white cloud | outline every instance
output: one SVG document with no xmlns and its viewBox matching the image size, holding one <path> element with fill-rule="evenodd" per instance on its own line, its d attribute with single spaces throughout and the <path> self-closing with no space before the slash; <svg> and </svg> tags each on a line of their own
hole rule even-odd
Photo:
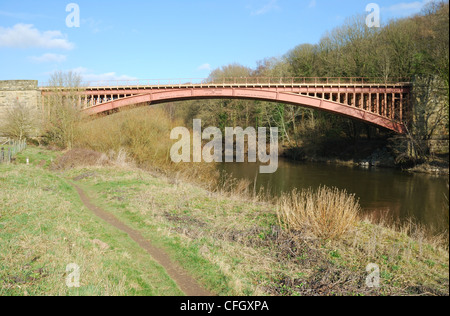
<svg viewBox="0 0 450 316">
<path fill-rule="evenodd" d="M 82 78 L 83 83 L 87 83 L 90 85 L 96 85 L 96 83 L 100 84 L 102 83 L 99 82 L 103 82 L 102 84 L 106 84 L 106 81 L 125 81 L 130 80 L 132 81 L 137 79 L 138 78 L 126 75 L 119 75 L 115 72 L 111 72 L 100 74 L 96 74 L 91 70 L 84 67 L 80 67 L 70 70 L 74 72 L 74 73 L 78 73 Z"/>
<path fill-rule="evenodd" d="M 203 64 L 196 69 L 199 70 L 205 70 L 210 71 L 212 68 L 210 64 L 206 63 L 204 64 Z"/>
<path fill-rule="evenodd" d="M 74 48 L 74 44 L 68 41 L 66 37 L 59 31 L 46 31 L 42 32 L 37 29 L 31 24 L 20 24 L 15 25 L 11 28 L 6 28 L 0 27 L 0 47 L 23 48 L 36 48 L 57 49 L 70 50 Z"/>
<path fill-rule="evenodd" d="M 40 56 L 33 56 L 29 58 L 31 61 L 39 63 L 48 63 L 52 62 L 59 63 L 66 61 L 67 57 L 66 55 L 56 54 L 51 53 L 47 53 Z"/>
<path fill-rule="evenodd" d="M 278 9 L 280 9 L 277 3 L 279 1 L 277 0 L 271 0 L 261 8 L 257 10 L 251 12 L 251 15 L 257 16 L 258 15 L 262 15 L 270 12 L 271 11 Z"/>
<path fill-rule="evenodd" d="M 404 2 L 392 5 L 391 6 L 382 8 L 382 10 L 394 13 L 401 13 L 406 15 L 411 13 L 418 12 L 426 5 L 432 1 L 433 0 L 422 0 L 424 1 Z"/>
<path fill-rule="evenodd" d="M 308 7 L 311 8 L 312 8 L 316 7 L 317 3 L 316 0 L 311 0 L 311 2 L 310 2 Z"/>
</svg>

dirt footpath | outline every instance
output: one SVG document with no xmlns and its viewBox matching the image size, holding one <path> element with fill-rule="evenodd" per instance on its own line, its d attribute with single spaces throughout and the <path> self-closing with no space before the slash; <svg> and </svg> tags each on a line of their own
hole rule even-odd
<svg viewBox="0 0 450 316">
<path fill-rule="evenodd" d="M 188 296 L 211 296 L 213 295 L 200 286 L 187 272 L 174 262 L 170 260 L 169 256 L 162 250 L 154 246 L 148 241 L 137 231 L 129 227 L 120 221 L 113 215 L 100 208 L 93 204 L 85 192 L 78 186 L 72 183 L 85 206 L 97 216 L 105 221 L 109 224 L 121 230 L 129 235 L 138 245 L 149 253 L 156 262 L 163 266 L 168 274 L 176 283 L 183 292 Z"/>
</svg>

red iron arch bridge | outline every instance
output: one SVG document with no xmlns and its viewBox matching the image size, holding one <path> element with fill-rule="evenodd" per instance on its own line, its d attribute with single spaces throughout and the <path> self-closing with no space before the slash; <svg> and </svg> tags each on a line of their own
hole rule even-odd
<svg viewBox="0 0 450 316">
<path fill-rule="evenodd" d="M 411 104 L 410 97 L 412 85 L 408 80 L 401 79 L 385 81 L 369 78 L 241 78 L 223 78 L 218 80 L 202 79 L 133 80 L 125 81 L 107 81 L 85 84 L 77 90 L 78 98 L 78 104 L 82 112 L 91 115 L 114 112 L 127 106 L 153 104 L 175 101 L 202 99 L 243 99 L 267 101 L 295 105 L 328 112 L 358 120 L 379 127 L 385 128 L 400 134 L 406 133 L 405 119 L 409 116 Z M 45 97 L 58 91 L 66 92 L 69 88 L 44 87 L 39 88 L 42 93 L 45 107 Z"/>
</svg>

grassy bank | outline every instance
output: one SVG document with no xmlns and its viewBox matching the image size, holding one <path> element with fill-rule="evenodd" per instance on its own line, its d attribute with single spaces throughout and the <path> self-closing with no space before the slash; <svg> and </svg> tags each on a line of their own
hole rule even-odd
<svg viewBox="0 0 450 316">
<path fill-rule="evenodd" d="M 176 285 L 154 261 L 127 236 L 99 220 L 83 206 L 74 188 L 61 176 L 46 169 L 60 153 L 34 148 L 30 148 L 18 156 L 18 164 L 0 165 L 0 296 L 9 295 L 178 295 L 182 294 Z M 80 268 L 80 288 L 70 288 L 66 286 L 66 279 L 73 270 L 66 272 L 67 264 L 76 263 Z M 32 165 L 24 165 L 26 157 L 30 158 Z"/>
<path fill-rule="evenodd" d="M 359 220 L 352 229 L 341 238 L 334 240 L 317 239 L 301 231 L 287 231 L 281 228 L 277 215 L 277 204 L 236 194 L 214 193 L 176 178 L 156 176 L 132 166 L 112 164 L 78 163 L 56 171 L 45 169 L 58 153 L 31 148 L 19 156 L 17 165 L 1 166 L 0 185 L 1 189 L 0 246 L 1 263 L 0 274 L 0 294 L 38 294 L 159 295 L 180 294 L 178 289 L 159 266 L 150 260 L 144 252 L 126 236 L 98 220 L 84 208 L 67 179 L 74 181 L 85 190 L 98 205 L 163 249 L 208 290 L 220 295 L 448 295 L 448 251 L 425 237 L 420 230 L 398 232 L 382 226 Z M 82 287 L 77 290 L 68 289 L 64 282 L 65 266 L 73 261 L 82 267 Z M 367 266 L 372 262 L 380 267 L 380 288 L 366 287 Z M 109 245 L 108 249 L 100 249 L 94 242 L 95 238 Z M 22 165 L 26 156 L 33 157 L 31 166 Z"/>
</svg>

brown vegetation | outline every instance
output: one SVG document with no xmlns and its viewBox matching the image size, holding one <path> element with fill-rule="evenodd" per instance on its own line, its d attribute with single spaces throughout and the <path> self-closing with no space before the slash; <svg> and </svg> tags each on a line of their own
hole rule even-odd
<svg viewBox="0 0 450 316">
<path fill-rule="evenodd" d="M 350 231 L 355 226 L 361 209 L 354 195 L 350 195 L 335 188 L 320 187 L 317 191 L 308 190 L 300 192 L 294 190 L 288 194 L 284 194 L 280 199 L 278 203 L 278 215 L 281 225 L 285 227 L 288 231 L 305 231 L 317 238 L 328 239 L 335 239 L 339 238 Z"/>
<path fill-rule="evenodd" d="M 102 166 L 108 165 L 109 161 L 108 157 L 104 154 L 92 150 L 86 149 L 75 149 L 67 151 L 52 164 L 52 170 L 64 170 L 71 169 L 77 167 Z"/>
<path fill-rule="evenodd" d="M 37 109 L 29 107 L 16 101 L 12 106 L 6 109 L 6 113 L 0 123 L 0 134 L 6 137 L 16 140 L 23 140 L 32 137 L 36 136 L 38 133 L 38 127 L 40 122 L 38 118 L 38 113 Z"/>
<path fill-rule="evenodd" d="M 76 130 L 75 147 L 80 148 L 86 148 L 103 153 L 110 157 L 125 155 L 139 167 L 162 174 L 170 174 L 176 177 L 182 177 L 204 185 L 215 184 L 218 179 L 218 174 L 213 164 L 195 163 L 173 163 L 170 157 L 170 150 L 174 142 L 170 138 L 170 133 L 173 127 L 180 126 L 180 122 L 170 120 L 168 113 L 160 108 L 139 107 L 121 111 L 113 115 L 80 122 L 77 126 Z"/>
<path fill-rule="evenodd" d="M 65 73 L 60 71 L 52 74 L 48 83 L 52 88 L 52 94 L 44 97 L 44 109 L 43 132 L 44 138 L 48 144 L 57 146 L 63 149 L 69 149 L 73 148 L 75 136 L 75 126 L 80 121 L 81 117 L 79 110 L 79 98 L 78 93 L 81 89 L 81 76 L 72 72 Z M 64 87 L 64 92 L 60 89 Z"/>
</svg>

